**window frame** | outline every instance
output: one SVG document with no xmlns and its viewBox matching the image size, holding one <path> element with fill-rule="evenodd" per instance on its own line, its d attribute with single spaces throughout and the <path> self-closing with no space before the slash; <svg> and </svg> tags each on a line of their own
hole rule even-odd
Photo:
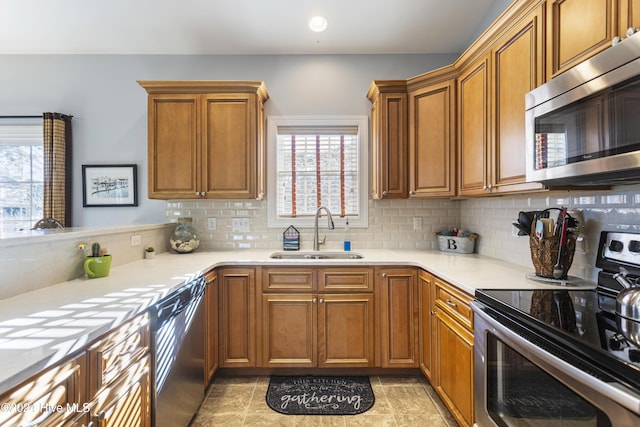
<svg viewBox="0 0 640 427">
<path fill-rule="evenodd" d="M 43 147 L 43 124 L 42 117 L 38 116 L 0 116 L 0 126 L 4 126 L 7 128 L 2 131 L 4 136 L 11 141 L 8 145 L 28 146 L 37 147 L 35 146 Z M 40 200 L 40 204 L 34 202 L 33 192 L 30 195 L 30 208 L 29 206 L 30 219 L 15 220 L 11 219 L 7 219 L 0 215 L 0 236 L 5 232 L 1 231 L 9 224 L 16 224 L 22 222 L 29 223 L 28 229 L 32 228 L 36 222 L 42 218 L 42 213 L 40 212 L 34 215 L 38 208 L 42 211 L 44 208 L 44 200 Z M 30 169 L 33 169 L 33 155 L 30 158 Z M 32 188 L 35 181 L 32 174 L 30 183 Z M 43 191 L 44 193 L 44 174 L 42 180 Z M 44 173 L 44 163 L 43 165 L 43 173 Z M 18 230 L 23 230 L 23 227 Z"/>
<path fill-rule="evenodd" d="M 317 127 L 328 126 L 354 126 L 358 128 L 359 155 L 358 159 L 359 201 L 359 216 L 349 216 L 349 228 L 368 228 L 368 177 L 369 173 L 368 166 L 369 129 L 368 116 L 364 115 L 355 115 L 352 116 L 267 116 L 267 193 L 266 197 L 267 205 L 267 227 L 272 228 L 285 228 L 291 225 L 301 228 L 314 228 L 314 217 L 282 218 L 278 217 L 277 206 L 277 130 L 279 126 Z M 333 217 L 336 228 L 344 228 L 347 218 L 340 218 L 338 213 L 332 212 Z"/>
</svg>

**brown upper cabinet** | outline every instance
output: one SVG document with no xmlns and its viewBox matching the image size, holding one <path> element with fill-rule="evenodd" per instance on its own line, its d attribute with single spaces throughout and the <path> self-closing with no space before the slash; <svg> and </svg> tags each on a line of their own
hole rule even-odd
<svg viewBox="0 0 640 427">
<path fill-rule="evenodd" d="M 550 79 L 610 46 L 614 37 L 625 38 L 628 27 L 640 27 L 640 0 L 516 0 L 452 65 L 405 80 L 376 80 L 372 84 L 367 95 L 372 102 L 373 148 L 373 198 L 392 197 L 464 197 L 508 194 L 547 190 L 540 183 L 526 183 L 525 146 L 525 95 Z M 406 132 L 408 159 L 403 158 L 404 136 Z M 402 109 L 405 90 L 408 95 L 406 111 Z M 407 196 L 401 188 L 404 183 L 407 189 Z"/>
<path fill-rule="evenodd" d="M 148 126 L 149 198 L 162 199 L 180 198 L 185 199 L 203 198 L 214 199 L 261 199 L 264 195 L 264 144 L 264 103 L 269 97 L 262 81 L 138 81 L 148 93 Z"/>
<path fill-rule="evenodd" d="M 528 190 L 543 190 L 542 185 L 535 183 L 526 183 L 525 146 L 525 95 L 544 82 L 544 2 L 539 2 L 535 7 L 513 17 L 504 30 L 493 36 L 492 43 L 483 55 L 474 60 L 461 62 L 461 74 L 458 80 L 458 96 L 459 196 L 512 193 Z"/>
<path fill-rule="evenodd" d="M 407 82 L 403 80 L 376 80 L 371 83 L 367 96 L 372 103 L 371 112 L 372 129 L 371 142 L 371 157 L 372 161 L 371 180 L 371 195 L 373 199 L 389 199 L 406 198 L 408 193 L 407 186 L 407 127 L 408 123 L 407 106 Z"/>
<path fill-rule="evenodd" d="M 610 46 L 612 38 L 617 34 L 616 17 L 616 6 L 617 0 L 548 0 L 548 38 L 549 42 L 548 61 L 548 73 L 550 78 L 567 70 L 585 59 Z"/>
<path fill-rule="evenodd" d="M 547 0 L 547 28 L 548 50 L 547 77 L 552 78 L 609 47 L 613 38 L 617 36 L 624 39 L 627 28 L 640 26 L 640 0 Z"/>
<path fill-rule="evenodd" d="M 452 65 L 408 80 L 409 104 L 409 197 L 448 197 L 456 195 L 455 166 L 456 159 L 455 142 L 455 80 L 458 71 Z"/>
</svg>

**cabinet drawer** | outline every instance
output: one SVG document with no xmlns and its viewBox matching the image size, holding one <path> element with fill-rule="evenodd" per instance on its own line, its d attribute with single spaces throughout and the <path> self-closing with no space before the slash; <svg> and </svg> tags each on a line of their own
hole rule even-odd
<svg viewBox="0 0 640 427">
<path fill-rule="evenodd" d="M 89 348 L 89 364 L 91 374 L 89 380 L 89 393 L 93 395 L 112 381 L 130 365 L 149 351 L 149 315 L 146 313 L 128 322 Z"/>
<path fill-rule="evenodd" d="M 473 298 L 467 294 L 448 284 L 438 279 L 434 279 L 435 291 L 435 306 L 440 308 L 458 321 L 470 330 L 473 330 L 473 314 L 469 304 Z"/>
<path fill-rule="evenodd" d="M 262 278 L 262 287 L 263 291 L 282 291 L 289 292 L 293 290 L 300 291 L 314 291 L 314 269 L 310 268 L 264 268 Z"/>
<path fill-rule="evenodd" d="M 335 267 L 337 268 L 323 268 L 318 270 L 318 291 L 323 292 L 373 292 L 373 268 Z"/>
</svg>

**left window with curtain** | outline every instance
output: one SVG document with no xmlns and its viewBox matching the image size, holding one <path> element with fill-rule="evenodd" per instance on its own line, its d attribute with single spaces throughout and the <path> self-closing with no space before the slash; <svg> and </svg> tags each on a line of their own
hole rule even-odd
<svg viewBox="0 0 640 427">
<path fill-rule="evenodd" d="M 42 118 L 0 118 L 0 236 L 10 234 L 16 231 L 32 228 L 35 223 L 43 217 L 43 189 L 44 185 L 43 158 L 43 129 Z"/>
</svg>

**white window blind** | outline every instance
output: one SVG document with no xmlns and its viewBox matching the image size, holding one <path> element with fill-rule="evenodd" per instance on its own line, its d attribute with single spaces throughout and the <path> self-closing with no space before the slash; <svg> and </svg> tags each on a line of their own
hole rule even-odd
<svg viewBox="0 0 640 427">
<path fill-rule="evenodd" d="M 279 216 L 295 217 L 314 214 L 319 206 L 326 206 L 335 214 L 342 217 L 359 214 L 358 185 L 358 151 L 357 128 L 334 129 L 322 128 L 317 129 L 299 128 L 278 128 L 278 172 L 277 176 L 278 192 L 278 208 Z"/>
<path fill-rule="evenodd" d="M 275 194 L 274 208 L 270 210 L 270 215 L 275 217 L 277 224 L 270 219 L 270 225 L 296 224 L 304 226 L 309 224 L 308 220 L 313 218 L 318 207 L 325 206 L 331 211 L 334 217 L 349 217 L 350 224 L 366 222 L 366 191 L 362 187 L 366 182 L 366 161 L 363 162 L 363 134 L 363 122 L 351 120 L 346 123 L 330 121 L 299 119 L 270 124 L 270 150 L 275 156 L 273 176 L 273 187 L 268 194 Z"/>
</svg>

